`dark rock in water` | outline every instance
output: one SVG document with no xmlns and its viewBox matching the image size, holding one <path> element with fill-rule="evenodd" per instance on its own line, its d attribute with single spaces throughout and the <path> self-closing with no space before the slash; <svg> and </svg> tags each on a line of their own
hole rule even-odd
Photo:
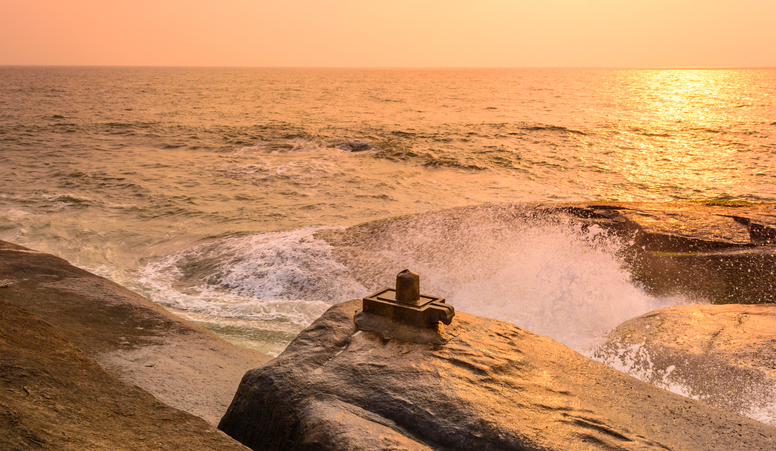
<svg viewBox="0 0 776 451">
<path fill-rule="evenodd" d="M 442 340 L 403 341 L 356 329 L 354 316 L 361 306 L 361 300 L 336 305 L 298 336 L 281 355 L 264 366 L 246 373 L 232 403 L 218 427 L 255 450 L 293 449 L 397 449 L 556 450 L 599 449 L 772 450 L 776 441 L 776 428 L 682 397 L 637 380 L 584 357 L 562 345 L 509 324 L 458 312 L 450 326 L 439 325 L 436 333 Z"/>
<path fill-rule="evenodd" d="M 756 204 L 729 202 L 696 202 L 698 203 L 628 204 L 617 212 L 627 226 L 609 225 L 612 230 L 628 230 L 631 241 L 626 258 L 635 279 L 654 295 L 671 295 L 682 294 L 718 303 L 776 303 L 776 248 L 770 245 L 776 237 L 776 208 L 771 204 Z"/>
<path fill-rule="evenodd" d="M 635 281 L 655 296 L 683 295 L 719 303 L 776 303 L 776 207 L 772 204 L 755 204 L 740 202 L 708 201 L 676 203 L 568 203 L 534 204 L 528 203 L 469 206 L 371 222 L 350 227 L 344 231 L 322 232 L 318 236 L 331 244 L 339 261 L 349 268 L 358 268 L 351 276 L 368 289 L 378 289 L 370 281 L 388 279 L 400 264 L 389 259 L 398 239 L 421 236 L 401 252 L 414 252 L 413 258 L 420 261 L 428 258 L 428 242 L 432 242 L 438 253 L 453 261 L 468 261 L 480 248 L 468 249 L 470 242 L 477 243 L 477 236 L 503 237 L 509 241 L 509 230 L 516 224 L 567 223 L 579 225 L 586 229 L 598 227 L 622 239 L 623 258 Z"/>
<path fill-rule="evenodd" d="M 373 149 L 372 145 L 369 141 L 359 140 L 350 140 L 339 146 L 343 150 L 351 152 L 360 152 L 367 151 Z"/>
<path fill-rule="evenodd" d="M 564 214 L 606 227 L 617 232 L 628 234 L 634 240 L 633 245 L 647 251 L 670 252 L 697 252 L 721 250 L 736 247 L 767 244 L 764 240 L 776 225 L 776 210 L 773 204 L 754 204 L 742 202 L 723 202 L 708 201 L 702 202 L 647 203 L 643 202 L 628 202 L 603 205 L 586 203 L 574 204 L 550 204 L 537 206 L 537 210 L 551 215 Z"/>
<path fill-rule="evenodd" d="M 693 305 L 664 308 L 627 321 L 610 332 L 594 353 L 595 357 L 614 367 L 619 368 L 641 379 L 662 387 L 672 387 L 712 405 L 736 412 L 773 421 L 776 416 L 776 315 L 776 305 Z"/>
<path fill-rule="evenodd" d="M 641 283 L 652 295 L 663 296 L 682 294 L 704 301 L 710 301 L 717 304 L 737 303 L 742 304 L 768 304 L 776 302 L 776 248 L 770 247 L 761 248 L 737 248 L 713 252 L 648 252 L 632 255 L 629 261 L 636 281 Z"/>
<path fill-rule="evenodd" d="M 749 227 L 750 236 L 753 243 L 758 244 L 776 244 L 776 228 L 752 222 L 750 222 Z"/>
<path fill-rule="evenodd" d="M 776 244 L 776 228 L 754 222 L 749 218 L 731 215 L 730 218 L 741 224 L 745 225 L 748 229 L 752 243 L 757 244 Z"/>
</svg>

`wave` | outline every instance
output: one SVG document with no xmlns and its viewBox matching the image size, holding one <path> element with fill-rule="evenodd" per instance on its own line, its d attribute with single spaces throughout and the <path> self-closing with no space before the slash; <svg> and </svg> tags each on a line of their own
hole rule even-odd
<svg viewBox="0 0 776 451">
<path fill-rule="evenodd" d="M 350 140 L 336 147 L 349 152 L 360 152 L 374 149 L 374 146 L 369 141 L 365 140 Z"/>
<path fill-rule="evenodd" d="M 383 148 L 374 153 L 374 157 L 394 161 L 415 164 L 421 167 L 428 168 L 441 168 L 460 169 L 470 171 L 480 171 L 489 170 L 488 166 L 482 164 L 478 164 L 476 157 L 472 156 L 457 154 L 451 152 L 439 151 L 430 151 L 416 150 L 402 146 L 394 146 L 387 148 Z"/>
<path fill-rule="evenodd" d="M 570 128 L 564 126 L 549 124 L 536 124 L 532 125 L 524 125 L 519 128 L 529 131 L 545 131 L 566 133 L 586 136 L 588 133 L 583 131 Z"/>
<path fill-rule="evenodd" d="M 652 298 L 632 282 L 619 257 L 622 243 L 601 229 L 531 217 L 521 210 L 494 206 L 458 209 L 375 222 L 346 229 L 304 229 L 221 239 L 166 256 L 144 267 L 142 281 L 150 290 L 152 299 L 172 308 L 210 317 L 205 322 L 222 325 L 234 320 L 254 322 L 257 329 L 274 329 L 280 324 L 297 333 L 331 304 L 365 296 L 378 289 L 393 285 L 396 273 L 407 267 L 421 273 L 422 292 L 446 297 L 456 309 L 509 322 L 555 339 L 581 352 L 589 348 L 599 337 L 625 320 L 679 300 Z M 282 349 L 282 343 L 263 343 L 278 352 Z"/>
<path fill-rule="evenodd" d="M 43 197 L 46 201 L 54 203 L 60 203 L 83 206 L 87 206 L 93 203 L 93 200 L 85 197 L 71 194 L 55 194 L 49 195 Z"/>
<path fill-rule="evenodd" d="M 227 338 L 247 339 L 255 337 L 250 346 L 274 355 L 278 354 L 293 337 L 322 313 L 328 306 L 340 301 L 363 296 L 364 288 L 347 276 L 347 270 L 332 257 L 330 245 L 312 236 L 318 229 L 310 228 L 286 232 L 269 233 L 221 239 L 171 254 L 150 263 L 142 269 L 140 282 L 145 285 L 152 300 L 175 310 L 217 332 L 231 328 L 237 331 Z"/>
<path fill-rule="evenodd" d="M 240 147 L 237 151 L 241 153 L 253 150 L 259 150 L 272 153 L 299 152 L 317 152 L 333 150 L 338 150 L 355 153 L 374 150 L 379 147 L 367 139 L 354 139 L 328 138 L 309 136 L 286 135 L 280 139 L 258 141 L 249 146 Z"/>
<path fill-rule="evenodd" d="M 586 227 L 579 223 L 557 220 L 534 214 L 530 208 L 513 205 L 491 205 L 454 209 L 370 223 L 327 236 L 335 247 L 335 253 L 357 281 L 369 288 L 376 289 L 381 285 L 390 285 L 395 273 L 406 267 L 418 271 L 429 294 L 443 296 L 459 310 L 510 322 L 539 334 L 549 336 L 579 351 L 584 351 L 606 332 L 626 320 L 663 306 L 684 302 L 677 298 L 658 298 L 648 295 L 634 283 L 620 256 L 625 243 L 596 226 Z"/>
</svg>

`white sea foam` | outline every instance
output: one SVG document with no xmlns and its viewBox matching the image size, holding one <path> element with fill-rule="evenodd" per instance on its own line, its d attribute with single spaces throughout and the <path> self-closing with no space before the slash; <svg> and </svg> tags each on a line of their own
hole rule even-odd
<svg viewBox="0 0 776 451">
<path fill-rule="evenodd" d="M 704 402 L 704 397 L 694 392 L 690 387 L 674 380 L 671 376 L 676 369 L 674 365 L 669 366 L 664 369 L 656 366 L 653 362 L 652 358 L 643 343 L 639 344 L 618 344 L 613 350 L 595 355 L 590 357 L 615 369 L 645 382 L 655 385 L 682 396 Z"/>
<path fill-rule="evenodd" d="M 30 216 L 35 213 L 18 208 L 9 208 L 3 210 L 0 214 L 0 218 L 7 221 L 16 221 Z"/>
<path fill-rule="evenodd" d="M 424 223 L 404 237 L 405 252 L 389 244 L 377 252 L 395 262 L 395 273 L 407 266 L 421 273 L 424 291 L 442 295 L 458 310 L 511 322 L 539 334 L 549 336 L 579 351 L 585 351 L 604 333 L 627 319 L 677 301 L 652 298 L 635 286 L 617 256 L 620 243 L 596 227 L 583 230 L 568 224 L 529 222 L 515 224 L 511 230 L 493 235 L 470 227 L 464 235 L 452 236 L 442 230 L 430 231 L 440 224 Z M 289 232 L 261 234 L 229 239 L 198 246 L 168 256 L 145 267 L 141 282 L 150 288 L 153 300 L 174 308 L 221 318 L 235 317 L 262 322 L 287 321 L 300 329 L 310 323 L 327 305 L 367 295 L 369 290 L 352 279 L 351 275 L 359 271 L 358 267 L 346 268 L 334 258 L 330 245 L 313 237 L 316 229 L 309 228 Z M 392 274 L 369 287 L 390 285 Z M 456 247 L 459 253 L 451 255 L 450 246 Z"/>
<path fill-rule="evenodd" d="M 531 224 L 525 227 L 508 242 L 503 242 L 497 263 L 486 277 L 459 284 L 452 289 L 449 296 L 461 310 L 510 322 L 539 334 L 548 336 L 578 351 L 585 351 L 599 337 L 626 320 L 673 302 L 649 296 L 633 284 L 621 261 L 616 257 L 620 244 L 597 228 L 582 230 L 566 225 Z M 483 260 L 491 260 L 492 256 L 482 255 Z M 481 263 L 469 261 L 467 266 Z"/>
<path fill-rule="evenodd" d="M 623 242 L 597 226 L 585 227 L 578 223 L 553 221 L 518 215 L 505 221 L 492 215 L 484 207 L 467 214 L 439 215 L 401 225 L 401 231 L 389 232 L 370 244 L 383 258 L 393 261 L 397 270 L 407 267 L 421 274 L 421 291 L 444 296 L 457 310 L 510 322 L 539 334 L 548 336 L 580 352 L 586 351 L 599 337 L 625 320 L 664 306 L 684 302 L 680 298 L 662 299 L 648 295 L 634 283 L 621 258 Z M 390 274 L 385 274 L 382 285 L 390 285 Z"/>
<path fill-rule="evenodd" d="M 607 331 L 628 319 L 679 300 L 657 299 L 646 294 L 632 283 L 619 258 L 620 242 L 597 227 L 583 229 L 574 225 L 533 221 L 518 222 L 496 232 L 494 223 L 450 231 L 449 218 L 443 224 L 434 221 L 418 223 L 403 236 L 402 250 L 393 244 L 393 234 L 386 234 L 374 250 L 395 263 L 390 267 L 395 273 L 407 266 L 421 273 L 423 291 L 444 296 L 458 310 L 511 322 L 539 334 L 547 335 L 583 353 Z M 387 273 L 379 280 L 370 281 L 367 288 L 353 281 L 353 275 L 364 269 L 356 266 L 348 268 L 334 258 L 330 244 L 312 237 L 317 229 L 310 228 L 286 232 L 267 233 L 227 239 L 194 247 L 168 256 L 145 267 L 142 281 L 150 290 L 153 299 L 173 308 L 210 316 L 215 323 L 231 318 L 268 323 L 290 323 L 297 332 L 307 325 L 330 304 L 364 296 L 374 287 L 392 284 L 393 273 Z"/>
<path fill-rule="evenodd" d="M 226 239 L 198 246 L 166 256 L 145 266 L 140 281 L 148 288 L 151 299 L 175 310 L 188 318 L 216 329 L 240 329 L 232 332 L 233 338 L 240 339 L 239 334 L 258 337 L 255 347 L 275 355 L 299 332 L 335 302 L 363 296 L 365 289 L 347 277 L 347 270 L 332 257 L 330 245 L 314 238 L 315 228 L 308 228 L 289 232 L 267 233 Z M 270 341 L 262 343 L 268 336 Z"/>
<path fill-rule="evenodd" d="M 774 426 L 776 426 L 776 401 L 772 398 L 764 403 L 758 403 L 749 407 L 746 411 L 742 412 L 742 414 L 757 421 Z"/>
<path fill-rule="evenodd" d="M 42 196 L 43 199 L 50 202 L 53 202 L 69 204 L 87 204 L 94 201 L 88 197 L 81 195 L 76 195 L 69 193 L 63 193 L 61 194 L 56 194 L 46 195 Z"/>
<path fill-rule="evenodd" d="M 637 344 L 610 343 L 606 348 L 599 348 L 591 357 L 613 368 L 638 379 L 680 395 L 735 412 L 764 423 L 776 426 L 776 406 L 775 389 L 768 382 L 751 378 L 743 374 L 736 375 L 728 368 L 714 368 L 713 365 L 699 367 L 682 362 L 676 362 L 682 367 L 672 364 L 667 366 L 655 363 L 661 356 L 652 356 L 644 342 Z"/>
</svg>

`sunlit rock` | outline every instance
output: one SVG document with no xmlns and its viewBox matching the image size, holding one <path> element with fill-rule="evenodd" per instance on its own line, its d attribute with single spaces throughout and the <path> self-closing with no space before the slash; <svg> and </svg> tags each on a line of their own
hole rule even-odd
<svg viewBox="0 0 776 451">
<path fill-rule="evenodd" d="M 669 203 L 634 203 L 551 205 L 538 207 L 549 216 L 569 216 L 588 225 L 597 225 L 622 237 L 625 244 L 622 255 L 634 279 L 651 294 L 659 296 L 686 296 L 716 303 L 776 303 L 776 249 L 772 245 L 776 240 L 776 209 L 773 204 L 758 204 L 730 201 L 701 201 Z"/>
<path fill-rule="evenodd" d="M 85 353 L 76 347 L 51 324 L 10 303 L 3 301 L 4 294 L 0 292 L 0 449 L 7 451 L 42 449 L 57 450 L 108 450 L 145 451 L 168 450 L 201 450 L 238 451 L 246 448 L 222 434 L 204 420 L 164 404 L 143 389 L 123 382 L 103 369 Z M 0 285 L 0 290 L 9 291 L 10 287 Z"/>
<path fill-rule="evenodd" d="M 629 320 L 612 331 L 594 353 L 594 357 L 612 366 L 648 382 L 703 401 L 716 406 L 773 424 L 776 420 L 776 305 L 691 305 L 666 308 Z"/>
<path fill-rule="evenodd" d="M 776 222 L 776 205 L 740 202 L 709 201 L 666 203 L 635 202 L 597 203 L 524 203 L 469 206 L 368 222 L 341 230 L 320 232 L 316 236 L 331 244 L 337 260 L 349 269 L 349 276 L 371 291 L 382 287 L 382 280 L 390 279 L 396 268 L 410 266 L 423 271 L 435 292 L 452 299 L 451 286 L 491 279 L 498 272 L 511 271 L 514 279 L 531 270 L 520 264 L 553 265 L 530 280 L 533 288 L 544 278 L 557 276 L 572 261 L 584 258 L 593 266 L 604 264 L 581 254 L 591 250 L 602 250 L 630 273 L 630 278 L 651 295 L 659 297 L 678 296 L 718 303 L 776 303 L 776 297 Z M 545 261 L 553 256 L 563 259 L 561 263 Z M 503 294 L 504 281 L 499 281 L 499 296 Z M 552 280 L 552 286 L 561 285 L 565 280 Z M 549 332 L 549 328 L 533 328 L 537 332 Z"/>
<path fill-rule="evenodd" d="M 427 340 L 421 335 L 389 339 L 372 332 L 358 331 L 353 318 L 361 306 L 361 300 L 336 305 L 298 336 L 279 357 L 245 375 L 232 403 L 218 427 L 252 449 L 410 449 L 549 450 L 603 449 L 772 450 L 776 439 L 776 428 L 651 386 L 591 360 L 550 339 L 503 322 L 458 312 L 449 326 L 438 325 L 437 340 Z"/>
<path fill-rule="evenodd" d="M 269 360 L 269 356 L 229 344 L 203 328 L 183 320 L 151 301 L 115 283 L 69 264 L 66 260 L 0 240 L 0 299 L 14 305 L 51 324 L 68 340 L 109 372 L 124 382 L 144 389 L 171 406 L 203 418 L 215 425 L 227 406 L 242 374 L 247 370 Z"/>
</svg>

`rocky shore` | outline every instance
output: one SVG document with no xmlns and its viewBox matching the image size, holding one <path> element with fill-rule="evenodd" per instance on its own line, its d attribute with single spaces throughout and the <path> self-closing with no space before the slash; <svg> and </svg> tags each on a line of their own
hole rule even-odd
<svg viewBox="0 0 776 451">
<path fill-rule="evenodd" d="M 475 259 L 479 249 L 468 244 L 499 246 L 498 240 L 514 239 L 512 233 L 517 224 L 538 223 L 541 227 L 561 223 L 585 230 L 599 229 L 620 238 L 622 256 L 635 281 L 651 294 L 661 296 L 678 294 L 716 303 L 776 303 L 776 205 L 726 201 L 651 203 L 637 202 L 603 203 L 509 203 L 464 207 L 369 222 L 337 231 L 320 232 L 318 236 L 331 244 L 339 260 L 352 271 L 352 277 L 368 289 L 378 289 L 374 281 L 390 280 L 398 265 L 389 255 L 399 246 L 403 255 L 409 255 L 421 264 L 443 258 L 449 265 L 464 264 Z M 466 267 L 474 276 L 479 269 Z M 483 236 L 494 238 L 482 241 Z"/>
<path fill-rule="evenodd" d="M 776 305 L 752 305 L 727 304 L 723 305 L 698 305 L 669 307 L 649 313 L 627 321 L 611 331 L 593 353 L 594 357 L 612 367 L 625 371 L 659 387 L 678 388 L 685 394 L 717 407 L 758 418 L 771 424 L 776 423 L 776 312 Z"/>
<path fill-rule="evenodd" d="M 351 276 L 367 287 L 396 275 L 396 263 L 377 251 L 400 242 L 421 256 L 424 238 L 406 239 L 432 221 L 444 222 L 436 234 L 499 233 L 519 220 L 564 221 L 586 229 L 599 228 L 622 238 L 623 261 L 645 290 L 658 294 L 681 292 L 726 305 L 695 305 L 664 309 L 627 321 L 609 334 L 595 357 L 625 371 L 648 368 L 649 385 L 587 358 L 554 341 L 507 323 L 458 312 L 450 326 L 439 325 L 432 339 L 399 339 L 357 329 L 353 319 L 361 300 L 336 305 L 302 333 L 275 359 L 228 343 L 122 287 L 73 266 L 59 258 L 0 241 L 0 439 L 1 449 L 246 449 L 241 442 L 253 449 L 591 449 L 772 450 L 776 444 L 776 428 L 743 416 L 742 392 L 759 396 L 765 409 L 774 398 L 772 346 L 776 339 L 774 329 L 776 213 L 774 206 L 732 203 L 638 204 L 599 204 L 501 205 L 470 207 L 378 221 L 321 234 L 347 268 L 361 268 Z M 658 388 L 680 383 L 705 404 Z M 439 250 L 446 257 L 465 261 L 467 249 L 452 247 Z M 489 215 L 490 230 L 477 229 L 476 216 Z"/>
<path fill-rule="evenodd" d="M 353 319 L 362 301 L 352 301 L 334 306 L 300 335 L 278 358 L 247 374 L 219 428 L 255 450 L 370 449 L 414 450 L 420 449 L 537 450 L 736 450 L 772 450 L 776 442 L 776 428 L 675 394 L 637 380 L 583 356 L 556 342 L 504 322 L 458 313 L 450 326 L 438 325 L 439 340 L 415 339 L 409 340 L 387 339 L 377 333 L 359 330 Z"/>
<path fill-rule="evenodd" d="M 0 421 L 0 448 L 5 450 L 48 449 L 171 449 L 245 449 L 213 426 L 226 409 L 244 372 L 269 360 L 269 356 L 231 345 L 198 326 L 182 320 L 144 298 L 114 283 L 73 266 L 62 259 L 0 241 Z"/>
</svg>

